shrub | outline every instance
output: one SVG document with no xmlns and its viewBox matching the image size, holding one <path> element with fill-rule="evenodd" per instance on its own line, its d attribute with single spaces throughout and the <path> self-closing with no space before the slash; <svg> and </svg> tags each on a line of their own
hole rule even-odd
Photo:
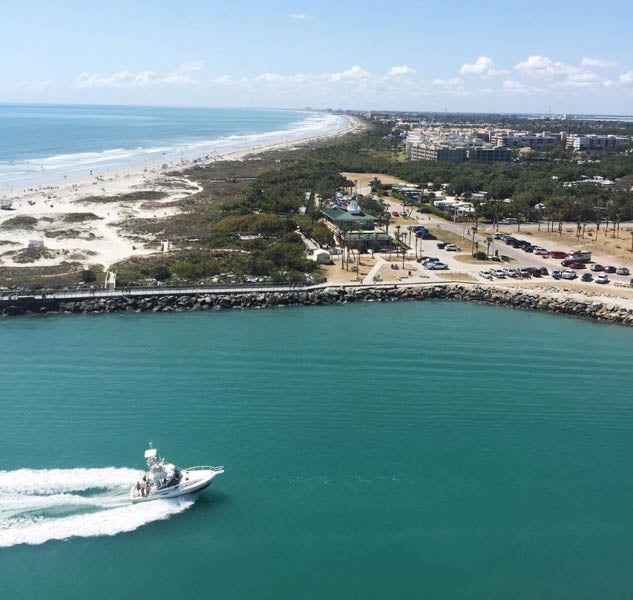
<svg viewBox="0 0 633 600">
<path fill-rule="evenodd" d="M 485 252 L 481 251 L 478 251 L 474 253 L 473 256 L 476 260 L 485 260 L 487 259 L 487 255 Z"/>
<path fill-rule="evenodd" d="M 94 271 L 90 270 L 83 270 L 81 276 L 82 282 L 85 283 L 92 283 L 96 281 L 97 277 Z"/>
<path fill-rule="evenodd" d="M 158 281 L 163 281 L 171 278 L 171 270 L 166 266 L 162 265 L 157 267 L 154 273 L 154 278 Z"/>
</svg>

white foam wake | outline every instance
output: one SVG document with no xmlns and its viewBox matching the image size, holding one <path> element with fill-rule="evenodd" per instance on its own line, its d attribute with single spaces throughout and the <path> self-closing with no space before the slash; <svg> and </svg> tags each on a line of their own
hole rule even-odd
<svg viewBox="0 0 633 600">
<path fill-rule="evenodd" d="M 50 540 L 60 540 L 75 537 L 109 536 L 131 531 L 147 523 L 168 518 L 187 509 L 195 502 L 191 496 L 131 505 L 128 495 L 130 488 L 141 476 L 141 471 L 121 468 L 104 468 L 100 469 L 68 469 L 0 471 L 0 547 L 8 547 L 20 544 L 40 544 Z"/>
</svg>

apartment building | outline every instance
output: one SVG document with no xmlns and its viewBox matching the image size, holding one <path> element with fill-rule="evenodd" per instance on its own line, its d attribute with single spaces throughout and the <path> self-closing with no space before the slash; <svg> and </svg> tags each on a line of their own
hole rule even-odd
<svg viewBox="0 0 633 600">
<path fill-rule="evenodd" d="M 590 134 L 588 135 L 578 135 L 572 134 L 567 137 L 566 146 L 575 150 L 601 150 L 608 149 L 623 150 L 629 147 L 631 143 L 631 139 L 623 136 Z"/>
</svg>

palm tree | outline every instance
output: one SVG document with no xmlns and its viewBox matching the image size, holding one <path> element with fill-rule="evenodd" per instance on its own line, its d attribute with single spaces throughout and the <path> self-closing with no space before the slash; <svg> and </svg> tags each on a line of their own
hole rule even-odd
<svg viewBox="0 0 633 600">
<path fill-rule="evenodd" d="M 489 257 L 490 247 L 493 241 L 493 237 L 489 235 L 486 237 L 487 246 L 486 257 L 487 260 Z"/>
</svg>

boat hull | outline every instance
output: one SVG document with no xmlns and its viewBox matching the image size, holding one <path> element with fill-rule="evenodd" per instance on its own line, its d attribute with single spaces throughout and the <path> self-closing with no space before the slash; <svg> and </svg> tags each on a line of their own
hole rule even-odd
<svg viewBox="0 0 633 600">
<path fill-rule="evenodd" d="M 212 483 L 213 479 L 223 472 L 223 470 L 218 470 L 192 471 L 184 470 L 182 473 L 182 478 L 179 484 L 161 489 L 152 489 L 148 495 L 142 496 L 134 485 L 130 491 L 131 501 L 134 503 L 146 502 L 156 500 L 173 498 L 192 494 L 200 492 L 205 489 Z"/>
</svg>

